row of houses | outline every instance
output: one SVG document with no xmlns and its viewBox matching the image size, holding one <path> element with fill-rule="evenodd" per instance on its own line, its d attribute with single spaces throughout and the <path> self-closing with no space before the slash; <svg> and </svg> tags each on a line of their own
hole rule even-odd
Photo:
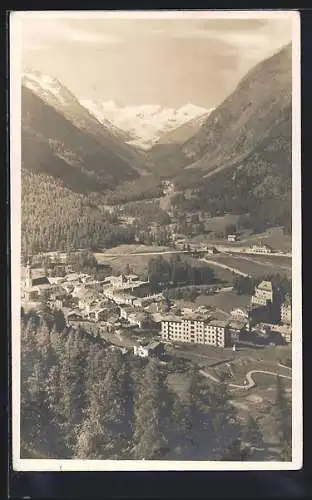
<svg viewBox="0 0 312 500">
<path fill-rule="evenodd" d="M 246 331 L 267 330 L 273 332 L 279 332 L 286 342 L 291 342 L 291 331 L 292 309 L 290 300 L 282 301 L 280 293 L 274 288 L 271 282 L 267 281 L 262 281 L 256 288 L 249 307 L 239 307 L 235 308 L 231 311 L 231 315 L 234 320 L 238 320 L 244 322 Z M 267 325 L 266 329 L 262 325 Z"/>
</svg>

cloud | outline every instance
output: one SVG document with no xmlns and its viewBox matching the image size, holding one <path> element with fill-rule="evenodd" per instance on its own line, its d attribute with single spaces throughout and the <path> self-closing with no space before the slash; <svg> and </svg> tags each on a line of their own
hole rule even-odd
<svg viewBox="0 0 312 500">
<path fill-rule="evenodd" d="M 246 42 L 255 39 L 256 42 L 269 36 L 274 42 L 274 37 L 279 36 L 283 33 L 286 36 L 291 37 L 291 20 L 286 19 L 264 20 L 257 19 L 249 20 L 237 19 L 220 20 L 200 21 L 171 21 L 169 25 L 167 21 L 163 21 L 151 29 L 151 34 L 160 35 L 170 37 L 201 38 L 211 38 L 213 37 L 236 42 L 238 35 L 241 41 Z"/>
<path fill-rule="evenodd" d="M 22 40 L 24 50 L 38 50 L 51 47 L 56 44 L 65 42 L 72 43 L 97 45 L 118 43 L 122 40 L 114 35 L 103 32 L 93 32 L 80 26 L 78 29 L 70 25 L 68 21 L 61 20 L 41 19 L 24 19 L 22 26 Z"/>
<path fill-rule="evenodd" d="M 231 19 L 205 20 L 193 22 L 187 21 L 178 21 L 170 25 L 170 29 L 163 21 L 159 26 L 152 29 L 151 34 L 156 37 L 183 40 L 205 41 L 206 47 L 208 42 L 215 52 L 221 56 L 239 56 L 241 71 L 245 70 L 251 64 L 259 61 L 269 56 L 291 41 L 292 35 L 292 27 L 291 20 L 283 18 L 276 19 Z"/>
</svg>

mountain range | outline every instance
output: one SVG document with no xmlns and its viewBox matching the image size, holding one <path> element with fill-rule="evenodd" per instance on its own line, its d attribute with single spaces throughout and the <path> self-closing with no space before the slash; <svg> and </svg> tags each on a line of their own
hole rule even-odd
<svg viewBox="0 0 312 500">
<path fill-rule="evenodd" d="M 156 104 L 150 104 L 134 106 L 122 106 L 111 100 L 106 102 L 87 100 L 80 100 L 81 104 L 86 108 L 104 125 L 109 121 L 114 124 L 114 126 L 128 134 L 127 142 L 143 149 L 147 150 L 167 133 L 176 129 L 182 125 L 186 124 L 195 119 L 206 116 L 211 111 L 190 103 L 184 105 L 177 109 L 173 108 L 166 108 Z M 185 138 L 189 138 L 191 134 L 185 133 Z"/>
<path fill-rule="evenodd" d="M 179 195 L 172 201 L 178 210 L 202 210 L 217 215 L 227 212 L 238 213 L 253 213 L 272 224 L 282 224 L 291 218 L 291 199 L 292 77 L 291 44 L 250 70 L 230 95 L 215 109 L 209 110 L 188 104 L 176 110 L 163 108 L 157 105 L 133 107 L 119 105 L 112 101 L 100 104 L 80 101 L 57 79 L 32 72 L 22 75 L 22 171 L 48 175 L 75 192 L 88 192 L 92 191 L 116 193 L 121 192 L 127 197 L 132 193 L 140 199 L 158 194 L 160 180 L 170 179 Z M 142 151 L 142 143 L 149 146 L 149 151 Z M 140 149 L 133 144 L 140 144 Z"/>
<path fill-rule="evenodd" d="M 106 127 L 99 123 L 93 115 L 81 105 L 74 95 L 56 79 L 33 72 L 24 74 L 22 80 L 22 167 L 29 170 L 33 170 L 52 175 L 63 180 L 68 187 L 78 190 L 92 190 L 99 191 L 116 186 L 119 182 L 136 178 L 145 171 L 146 159 L 141 152 L 125 143 L 115 129 Z"/>
<path fill-rule="evenodd" d="M 179 190 L 194 189 L 190 201 L 184 200 L 184 209 L 201 208 L 215 214 L 227 212 L 242 213 L 251 213 L 270 224 L 289 225 L 291 220 L 292 138 L 292 76 L 291 43 L 277 53 L 255 66 L 242 80 L 230 96 L 214 110 L 202 125 L 198 132 L 181 146 L 181 154 L 183 158 L 182 168 L 176 167 L 174 178 Z M 166 168 L 164 157 L 162 168 Z M 173 166 L 167 159 L 168 165 Z"/>
</svg>

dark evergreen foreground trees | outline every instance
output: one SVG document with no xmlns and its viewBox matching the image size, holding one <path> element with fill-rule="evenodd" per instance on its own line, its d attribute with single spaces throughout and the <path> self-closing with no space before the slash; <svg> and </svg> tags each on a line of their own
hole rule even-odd
<svg viewBox="0 0 312 500">
<path fill-rule="evenodd" d="M 70 328 L 60 329 L 62 322 L 56 311 L 43 310 L 40 314 L 23 312 L 21 344 L 21 428 L 22 453 L 24 457 L 98 459 L 235 460 L 253 460 L 257 451 L 264 449 L 263 437 L 258 421 L 250 416 L 247 422 L 240 419 L 231 401 L 231 394 L 226 383 L 210 385 L 194 367 L 188 374 L 188 386 L 180 393 L 173 390 L 169 381 L 167 369 L 156 360 L 142 360 L 110 350 L 106 343 L 99 338 L 94 338 L 82 329 L 76 330 Z M 280 447 L 280 460 L 289 460 L 291 456 L 291 408 L 282 382 L 277 379 L 276 399 L 271 410 L 276 424 L 275 435 Z"/>
</svg>

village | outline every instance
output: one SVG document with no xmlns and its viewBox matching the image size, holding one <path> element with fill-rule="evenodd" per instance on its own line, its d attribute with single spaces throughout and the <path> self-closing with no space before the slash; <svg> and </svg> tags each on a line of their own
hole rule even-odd
<svg viewBox="0 0 312 500">
<path fill-rule="evenodd" d="M 235 351 L 240 345 L 259 345 L 272 347 L 290 344 L 292 340 L 291 330 L 291 300 L 280 293 L 270 281 L 262 281 L 255 287 L 248 303 L 243 306 L 234 307 L 226 313 L 208 305 L 195 303 L 184 304 L 168 296 L 166 289 L 156 293 L 152 289 L 148 278 L 142 281 L 138 275 L 121 273 L 117 276 L 110 273 L 110 266 L 106 264 L 106 276 L 100 280 L 91 274 L 83 272 L 75 272 L 67 262 L 66 253 L 51 253 L 45 266 L 36 263 L 36 258 L 30 259 L 22 269 L 22 307 L 26 310 L 32 309 L 36 310 L 42 301 L 46 301 L 50 308 L 63 311 L 67 326 L 75 328 L 82 326 L 87 331 L 104 339 L 114 348 L 127 352 L 131 351 L 135 356 L 144 357 L 155 356 L 162 357 L 176 346 L 183 344 L 198 344 Z M 233 288 L 220 285 L 205 288 L 205 293 L 211 295 L 221 294 L 229 296 L 234 293 Z M 215 250 L 211 249 L 201 250 L 199 257 L 211 255 Z"/>
</svg>

